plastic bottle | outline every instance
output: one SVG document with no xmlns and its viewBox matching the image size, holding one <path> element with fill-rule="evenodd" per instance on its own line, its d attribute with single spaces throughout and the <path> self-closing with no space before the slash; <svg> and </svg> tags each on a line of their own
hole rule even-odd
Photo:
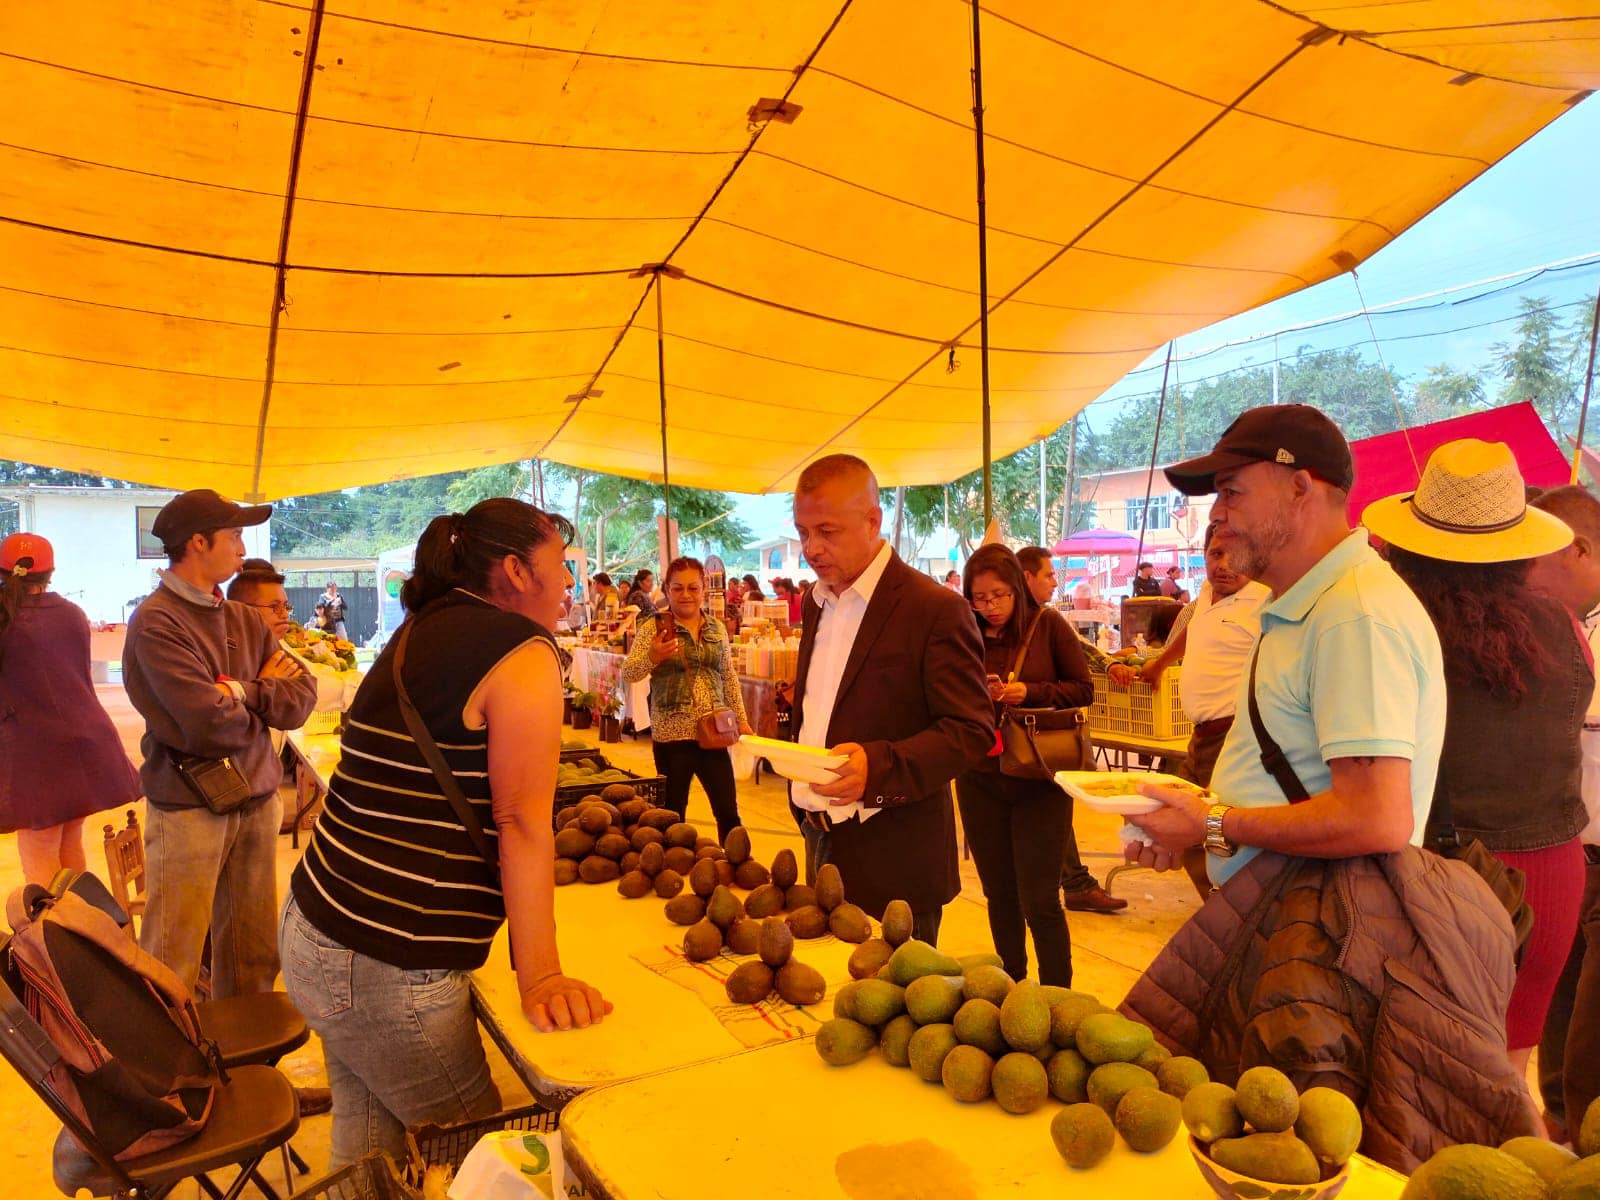
<svg viewBox="0 0 1600 1200">
<path fill-rule="evenodd" d="M 1102 624 L 1096 637 L 1096 646 L 1103 653 L 1108 654 L 1112 652 L 1111 633 L 1109 626 Z"/>
</svg>

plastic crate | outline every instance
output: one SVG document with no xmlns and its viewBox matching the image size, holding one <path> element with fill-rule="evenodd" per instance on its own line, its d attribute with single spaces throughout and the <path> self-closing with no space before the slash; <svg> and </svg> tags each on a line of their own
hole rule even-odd
<svg viewBox="0 0 1600 1200">
<path fill-rule="evenodd" d="M 559 1127 L 559 1113 L 535 1104 L 506 1110 L 490 1117 L 443 1126 L 428 1123 L 411 1126 L 407 1131 L 408 1164 L 406 1177 L 414 1186 L 420 1186 L 423 1174 L 428 1167 L 445 1166 L 455 1173 L 479 1139 L 488 1134 L 508 1130 L 523 1130 L 544 1133 L 555 1132 Z"/>
<path fill-rule="evenodd" d="M 654 805 L 659 805 L 665 793 L 665 779 L 661 776 L 638 776 L 624 770 L 628 778 L 611 782 L 625 782 L 634 788 L 637 797 L 649 801 Z M 554 798 L 554 811 L 558 812 L 563 808 L 579 802 L 591 794 L 598 794 L 607 784 L 580 783 L 556 787 Z"/>
<path fill-rule="evenodd" d="M 383 1152 L 375 1152 L 355 1161 L 293 1193 L 289 1200 L 420 1200 L 421 1194 L 403 1181 L 392 1160 Z"/>
<path fill-rule="evenodd" d="M 1090 711 L 1090 729 L 1161 740 L 1190 737 L 1193 727 L 1183 711 L 1179 695 L 1181 663 L 1165 669 L 1156 687 L 1138 681 L 1125 687 L 1110 681 L 1105 674 L 1091 671 L 1095 689 Z"/>
<path fill-rule="evenodd" d="M 333 734 L 340 732 L 343 714 L 339 709 L 314 711 L 303 726 L 303 732 L 310 736 Z"/>
<path fill-rule="evenodd" d="M 596 760 L 601 769 L 609 769 L 611 764 L 597 747 L 585 747 L 576 749 L 564 749 L 560 751 L 559 761 L 564 763 L 582 761 L 588 759 Z"/>
</svg>

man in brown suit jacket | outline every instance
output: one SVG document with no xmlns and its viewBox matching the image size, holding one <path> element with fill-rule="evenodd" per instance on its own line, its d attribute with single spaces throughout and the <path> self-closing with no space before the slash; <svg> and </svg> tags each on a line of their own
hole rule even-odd
<svg viewBox="0 0 1600 1200">
<path fill-rule="evenodd" d="M 839 867 L 848 899 L 878 917 L 891 900 L 904 899 L 914 911 L 916 937 L 935 943 L 943 905 L 960 893 L 951 781 L 982 758 L 994 745 L 993 706 L 987 692 L 978 627 L 965 599 L 899 561 L 882 536 L 877 482 L 865 461 L 836 454 L 810 464 L 800 476 L 794 500 L 795 522 L 805 557 L 819 578 L 805 606 L 793 704 L 796 740 L 848 756 L 835 784 L 792 784 L 791 797 L 806 838 L 808 879 L 827 861 Z"/>
</svg>

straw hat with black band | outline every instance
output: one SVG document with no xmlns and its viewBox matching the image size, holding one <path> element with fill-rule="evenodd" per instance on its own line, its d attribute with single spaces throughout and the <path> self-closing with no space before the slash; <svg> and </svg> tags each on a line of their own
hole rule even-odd
<svg viewBox="0 0 1600 1200">
<path fill-rule="evenodd" d="M 1524 481 L 1513 454 L 1505 444 L 1465 438 L 1438 446 L 1430 455 L 1415 493 L 1388 496 L 1366 507 L 1361 523 L 1378 539 L 1421 556 L 1449 562 L 1487 564 L 1537 558 L 1565 548 L 1573 539 L 1572 529 L 1553 515 L 1527 505 Z"/>
</svg>

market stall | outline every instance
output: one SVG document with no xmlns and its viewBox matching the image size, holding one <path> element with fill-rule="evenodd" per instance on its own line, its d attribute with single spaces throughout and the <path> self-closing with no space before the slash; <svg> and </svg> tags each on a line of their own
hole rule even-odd
<svg viewBox="0 0 1600 1200">
<path fill-rule="evenodd" d="M 861 1200 L 865 1197 L 938 1196 L 952 1200 L 1073 1194 L 1194 1200 L 1213 1198 L 1181 1135 L 1156 1154 L 1140 1155 L 1119 1144 L 1101 1165 L 1081 1173 L 1066 1166 L 1051 1144 L 1050 1122 L 1058 1106 L 1050 1103 L 1026 1116 L 1011 1115 L 992 1104 L 962 1105 L 945 1092 L 875 1058 L 841 1069 L 824 1064 L 810 1042 L 763 1048 L 642 1078 L 580 1097 L 563 1112 L 562 1133 L 568 1171 L 582 1180 L 593 1200 L 677 1200 L 681 1197 L 759 1195 L 772 1200 Z M 1384 1200 L 1401 1195 L 1405 1177 L 1358 1157 L 1341 1200 Z"/>
</svg>

